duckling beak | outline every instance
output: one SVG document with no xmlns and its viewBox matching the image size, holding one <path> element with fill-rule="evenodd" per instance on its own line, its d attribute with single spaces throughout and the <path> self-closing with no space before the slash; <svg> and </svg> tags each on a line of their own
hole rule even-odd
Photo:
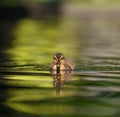
<svg viewBox="0 0 120 117">
<path fill-rule="evenodd" d="M 57 67 L 60 67 L 60 64 L 57 64 Z"/>
<path fill-rule="evenodd" d="M 57 67 L 60 67 L 60 61 L 57 62 Z"/>
</svg>

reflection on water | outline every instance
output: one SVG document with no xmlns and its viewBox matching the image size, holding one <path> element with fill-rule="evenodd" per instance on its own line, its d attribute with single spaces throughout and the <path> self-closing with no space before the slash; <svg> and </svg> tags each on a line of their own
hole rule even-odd
<svg viewBox="0 0 120 117">
<path fill-rule="evenodd" d="M 65 17 L 59 21 L 59 25 L 51 19 L 43 21 L 34 21 L 31 19 L 24 19 L 19 21 L 14 28 L 13 32 L 14 38 L 12 36 L 8 45 L 7 45 L 7 41 L 9 36 L 2 39 L 2 42 L 5 43 L 8 47 L 1 46 L 0 49 L 0 111 L 0 117 L 40 117 L 38 116 L 47 117 L 105 117 L 119 117 L 120 115 L 119 106 L 120 108 L 120 100 L 119 102 L 120 94 L 120 70 L 119 65 L 120 61 L 119 54 L 119 15 L 115 14 L 119 9 L 113 10 L 115 9 L 108 8 L 101 11 L 101 8 L 95 9 L 91 8 L 79 8 L 67 5 L 65 11 Z M 76 61 L 76 67 L 75 71 L 60 71 L 60 73 L 52 72 L 48 71 L 54 53 L 59 51 L 64 52 L 66 56 L 71 57 Z M 80 10 L 79 14 L 76 10 Z"/>
<path fill-rule="evenodd" d="M 59 94 L 59 96 L 61 92 L 61 88 L 65 87 L 64 86 L 64 83 L 72 78 L 73 74 L 73 71 L 71 70 L 63 70 L 58 72 L 53 70 L 51 73 L 52 73 L 53 79 L 53 86 L 56 90 L 56 94 Z"/>
</svg>

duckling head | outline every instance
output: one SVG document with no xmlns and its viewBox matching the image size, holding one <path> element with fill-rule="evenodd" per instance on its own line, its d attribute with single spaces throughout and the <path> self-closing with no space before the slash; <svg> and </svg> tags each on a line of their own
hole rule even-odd
<svg viewBox="0 0 120 117">
<path fill-rule="evenodd" d="M 61 64 L 63 63 L 64 59 L 64 55 L 61 53 L 56 53 L 54 57 L 53 56 L 54 62 L 56 65 L 59 70 Z"/>
</svg>

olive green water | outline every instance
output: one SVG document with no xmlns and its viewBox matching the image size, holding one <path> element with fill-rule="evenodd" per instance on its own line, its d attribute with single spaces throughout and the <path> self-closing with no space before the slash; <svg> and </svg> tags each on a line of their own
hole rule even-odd
<svg viewBox="0 0 120 117">
<path fill-rule="evenodd" d="M 1 88 L 0 97 L 0 116 L 3 117 L 120 117 L 120 112 L 119 110 L 120 106 L 120 64 L 120 41 L 119 37 L 120 27 L 119 16 L 114 14 L 115 10 L 111 14 L 111 7 L 104 11 L 97 9 L 93 14 L 94 9 L 90 9 L 85 10 L 83 7 L 78 18 L 78 12 L 75 11 L 80 8 L 75 7 L 71 12 L 67 13 L 66 17 L 59 20 L 55 19 L 53 20 L 39 21 L 35 21 L 31 19 L 24 19 L 18 22 L 13 31 L 14 38 L 9 48 L 3 50 L 1 54 L 0 79 Z M 53 80 L 57 76 L 50 73 L 49 68 L 51 61 L 55 52 L 62 52 L 69 58 L 73 59 L 76 64 L 76 68 L 73 72 L 67 73 L 62 73 L 61 77 L 65 79 L 65 81 L 60 80 Z"/>
</svg>

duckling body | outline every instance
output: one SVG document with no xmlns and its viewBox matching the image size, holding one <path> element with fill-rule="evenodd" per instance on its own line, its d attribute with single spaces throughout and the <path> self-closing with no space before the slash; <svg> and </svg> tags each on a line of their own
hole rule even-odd
<svg viewBox="0 0 120 117">
<path fill-rule="evenodd" d="M 73 70 L 75 67 L 75 65 L 72 61 L 72 60 L 65 58 L 63 54 L 61 53 L 56 53 L 53 58 L 53 61 L 50 69 L 53 70 L 58 70 L 56 71 L 65 70 Z"/>
</svg>

